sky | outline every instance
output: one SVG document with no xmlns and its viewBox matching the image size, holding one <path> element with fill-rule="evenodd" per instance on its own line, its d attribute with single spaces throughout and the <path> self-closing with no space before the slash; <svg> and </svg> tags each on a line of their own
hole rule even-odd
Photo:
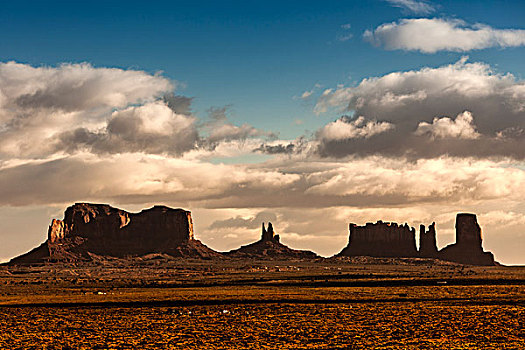
<svg viewBox="0 0 525 350">
<path fill-rule="evenodd" d="M 348 242 L 348 224 L 391 220 L 416 227 L 436 222 L 439 248 L 454 242 L 454 222 L 457 212 L 475 212 L 483 230 L 484 246 L 504 264 L 525 264 L 525 64 L 525 4 L 521 1 L 456 1 L 374 0 L 366 1 L 192 1 L 140 2 L 2 1 L 0 8 L 0 260 L 5 261 L 44 242 L 51 218 L 62 218 L 64 209 L 75 202 L 106 203 L 135 212 L 158 203 L 192 210 L 197 238 L 219 251 L 231 250 L 259 238 L 261 222 L 270 220 L 286 245 L 328 256 L 338 253 Z"/>
</svg>

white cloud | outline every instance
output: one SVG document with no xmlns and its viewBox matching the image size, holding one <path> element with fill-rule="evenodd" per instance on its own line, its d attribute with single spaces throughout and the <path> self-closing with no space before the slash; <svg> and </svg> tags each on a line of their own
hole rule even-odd
<svg viewBox="0 0 525 350">
<path fill-rule="evenodd" d="M 0 86 L 2 86 L 2 92 L 0 100 L 0 120 L 4 121 L 13 118 L 12 110 L 22 110 L 47 109 L 51 111 L 57 111 L 70 112 L 104 108 L 120 108 L 136 103 L 150 101 L 173 89 L 173 83 L 159 75 L 151 75 L 142 71 L 126 70 L 114 68 L 96 68 L 87 63 L 79 64 L 63 64 L 57 67 L 35 67 L 14 62 L 0 63 Z"/>
<path fill-rule="evenodd" d="M 195 123 L 195 117 L 175 113 L 163 101 L 155 101 L 113 112 L 107 121 L 106 125 L 99 129 L 91 130 L 87 128 L 78 128 L 56 133 L 49 142 L 54 142 L 56 152 L 65 151 L 72 153 L 81 150 L 87 149 L 94 153 L 120 153 L 140 151 L 155 154 L 167 153 L 172 154 L 181 154 L 194 148 L 198 138 L 198 134 Z"/>
<path fill-rule="evenodd" d="M 374 140 L 363 138 L 359 139 L 335 140 L 320 138 L 320 153 L 325 156 L 343 157 L 350 154 L 359 155 L 379 154 L 392 156 L 425 157 L 438 157 L 442 155 L 489 157 L 490 156 L 525 158 L 525 140 L 523 131 L 525 127 L 525 82 L 516 79 L 513 75 L 496 73 L 488 64 L 476 62 L 470 64 L 465 57 L 456 63 L 435 68 L 426 67 L 419 70 L 389 73 L 383 76 L 364 79 L 355 86 L 325 90 L 319 98 L 314 111 L 319 114 L 335 110 L 339 113 L 347 113 L 392 124 L 392 128 Z M 433 138 L 425 136 L 429 131 Z M 443 137 L 456 135 L 454 139 Z M 472 115 L 476 121 L 471 120 Z"/>
<path fill-rule="evenodd" d="M 250 138 L 272 136 L 247 124 L 237 126 L 227 121 L 224 109 L 217 108 L 212 111 L 217 117 L 202 127 L 191 113 L 191 98 L 173 95 L 174 83 L 158 74 L 153 75 L 140 71 L 93 67 L 88 64 L 64 64 L 57 67 L 38 67 L 12 62 L 0 63 L 0 160 L 14 158 L 47 158 L 54 155 L 87 151 L 97 154 L 140 152 L 151 154 L 169 154 L 179 156 L 196 148 L 216 148 L 221 143 Z M 204 128 L 209 130 L 204 136 L 199 134 Z"/>
<path fill-rule="evenodd" d="M 470 99 L 484 99 L 496 96 L 502 100 L 516 111 L 525 110 L 525 104 L 522 100 L 525 96 L 525 82 L 516 80 L 513 75 L 509 74 L 502 75 L 494 71 L 489 65 L 480 62 L 468 63 L 468 57 L 464 57 L 456 63 L 435 68 L 427 67 L 417 70 L 390 73 L 380 77 L 365 78 L 355 87 L 341 87 L 325 90 L 316 105 L 315 110 L 318 114 L 325 112 L 331 107 L 339 107 L 345 110 L 360 109 L 375 105 L 385 108 L 409 107 L 412 102 L 431 102 L 436 99 L 448 98 L 458 95 L 468 103 Z M 448 108 L 445 104 L 444 109 Z"/>
<path fill-rule="evenodd" d="M 383 133 L 393 129 L 394 128 L 393 124 L 386 122 L 368 121 L 363 117 L 361 116 L 355 119 L 344 116 L 337 120 L 326 125 L 319 131 L 318 135 L 321 139 L 330 140 L 340 140 L 358 138 L 369 138 L 375 135 Z"/>
<path fill-rule="evenodd" d="M 261 131 L 246 123 L 239 126 L 234 125 L 230 123 L 215 126 L 206 139 L 210 142 L 213 143 L 221 141 L 227 141 L 239 139 L 245 139 L 250 137 L 254 137 L 264 135 Z"/>
<path fill-rule="evenodd" d="M 393 6 L 401 8 L 408 10 L 413 13 L 418 14 L 428 14 L 434 12 L 435 8 L 431 5 L 425 1 L 409 0 L 385 0 Z"/>
<path fill-rule="evenodd" d="M 174 88 L 173 83 L 159 75 L 152 75 L 145 72 L 112 68 L 95 68 L 88 64 L 64 64 L 57 67 L 38 67 L 12 62 L 0 63 L 0 156 L 38 157 L 54 151 L 53 139 L 61 133 L 75 129 L 83 129 L 93 132 L 105 127 L 113 111 L 127 108 L 132 105 L 139 105 L 155 101 Z"/>
<path fill-rule="evenodd" d="M 415 132 L 416 135 L 429 135 L 434 138 L 449 138 L 472 139 L 480 138 L 480 134 L 476 132 L 473 115 L 468 111 L 458 114 L 454 120 L 447 117 L 438 118 L 434 118 L 431 124 L 426 122 L 421 122 L 418 126 Z"/>
<path fill-rule="evenodd" d="M 283 190 L 300 179 L 300 175 L 283 173 L 275 170 L 251 168 L 247 166 L 218 164 L 170 157 L 130 153 L 102 156 L 89 153 L 78 153 L 71 156 L 50 160 L 26 161 L 21 164 L 8 164 L 0 169 L 0 205 L 28 205 L 34 203 L 46 204 L 53 203 L 67 203 L 81 200 L 114 201 L 133 203 L 155 200 L 175 200 L 185 203 L 204 201 L 219 198 L 229 201 L 232 196 L 248 196 L 252 193 L 264 193 L 268 191 Z"/>
<path fill-rule="evenodd" d="M 403 19 L 397 22 L 387 23 L 381 25 L 372 31 L 368 30 L 364 33 L 364 39 L 377 46 L 381 46 L 388 50 L 413 50 L 428 53 L 434 53 L 438 51 L 452 51 L 463 52 L 494 47 L 503 48 L 521 46 L 525 45 L 525 30 L 515 29 L 496 29 L 484 24 L 468 25 L 460 20 L 455 20 L 435 18 L 431 19 L 424 18 L 416 19 Z"/>
<path fill-rule="evenodd" d="M 411 202 L 461 202 L 470 203 L 482 200 L 491 200 L 504 197 L 508 200 L 521 201 L 520 187 L 525 185 L 525 171 L 514 168 L 503 168 L 501 163 L 486 161 L 475 161 L 471 159 L 442 158 L 418 161 L 414 163 L 399 161 L 389 161 L 384 158 L 366 158 L 336 165 L 330 169 L 314 172 L 308 176 L 309 187 L 307 193 L 320 195 L 359 196 L 371 198 L 376 196 L 382 197 L 385 202 L 394 198 L 396 203 Z"/>
</svg>

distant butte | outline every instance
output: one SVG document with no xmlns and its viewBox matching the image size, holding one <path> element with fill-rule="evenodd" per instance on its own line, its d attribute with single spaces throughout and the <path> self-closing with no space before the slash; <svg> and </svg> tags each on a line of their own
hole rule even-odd
<svg viewBox="0 0 525 350">
<path fill-rule="evenodd" d="M 94 257 L 116 257 L 120 258 L 143 255 L 151 253 L 163 253 L 173 256 L 208 258 L 220 255 L 194 238 L 193 227 L 191 212 L 181 209 L 174 209 L 164 206 L 155 206 L 137 213 L 132 213 L 103 204 L 77 203 L 66 209 L 63 220 L 53 219 L 48 230 L 48 239 L 40 246 L 25 254 L 11 260 L 10 264 L 38 263 L 58 261 L 73 262 L 90 260 Z"/>
<path fill-rule="evenodd" d="M 439 252 L 439 258 L 442 259 L 464 264 L 479 265 L 485 265 L 489 266 L 495 264 L 494 257 L 492 253 L 484 251 L 482 247 L 482 233 L 475 214 L 463 213 L 458 213 L 456 219 L 456 243 L 447 246 Z"/>
<path fill-rule="evenodd" d="M 280 242 L 280 237 L 273 231 L 273 226 L 270 221 L 268 224 L 268 229 L 266 229 L 264 223 L 262 225 L 262 231 L 260 240 L 232 251 L 224 253 L 226 256 L 238 258 L 266 258 L 285 259 L 289 258 L 296 259 L 313 259 L 319 257 L 314 252 L 302 250 L 296 250 L 288 247 Z"/>
<path fill-rule="evenodd" d="M 414 257 L 418 255 L 415 238 L 415 229 L 407 225 L 409 224 L 399 225 L 396 223 L 390 223 L 379 221 L 376 223 L 368 223 L 364 226 L 358 226 L 352 223 L 349 226 L 349 244 L 338 254 L 342 256 L 360 256 L 383 257 Z"/>
<path fill-rule="evenodd" d="M 433 258 L 471 265 L 491 266 L 496 264 L 492 253 L 483 251 L 481 229 L 474 214 L 460 213 L 456 219 L 456 242 L 438 251 L 436 243 L 436 236 L 435 223 L 431 223 L 427 232 L 424 225 L 420 225 L 420 243 L 419 252 L 416 248 L 415 229 L 405 224 L 401 225 L 379 221 L 375 223 L 368 223 L 364 226 L 358 226 L 354 223 L 349 224 L 349 244 L 336 256 L 358 256 L 412 258 L 422 257 L 427 258 Z"/>
<path fill-rule="evenodd" d="M 273 225 L 269 222 L 267 229 L 263 222 L 260 240 L 225 253 L 218 253 L 194 238 L 193 221 L 190 211 L 162 206 L 155 206 L 137 213 L 132 213 L 104 204 L 77 203 L 66 209 L 63 220 L 53 219 L 48 229 L 48 238 L 43 244 L 27 253 L 13 259 L 7 264 L 37 264 L 51 262 L 68 262 L 77 263 L 108 258 L 119 258 L 124 259 L 155 254 L 167 255 L 173 257 L 208 259 L 234 258 L 251 259 L 318 259 L 318 255 L 310 251 L 292 249 L 280 242 L 280 237 L 274 232 Z M 336 257 L 367 256 L 381 258 L 423 258 L 440 259 L 462 264 L 489 266 L 496 264 L 492 253 L 483 251 L 481 230 L 475 214 L 459 213 L 456 219 L 456 242 L 440 250 L 437 249 L 435 223 L 431 224 L 426 231 L 424 224 L 420 226 L 420 242 L 418 251 L 416 244 L 416 231 L 406 223 L 402 225 L 380 221 L 361 226 L 351 223 L 349 227 L 349 243 Z"/>
</svg>

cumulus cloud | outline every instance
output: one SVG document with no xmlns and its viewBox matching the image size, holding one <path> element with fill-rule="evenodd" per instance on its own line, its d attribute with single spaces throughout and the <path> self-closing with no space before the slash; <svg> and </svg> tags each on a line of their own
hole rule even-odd
<svg viewBox="0 0 525 350">
<path fill-rule="evenodd" d="M 113 112 L 107 122 L 106 126 L 103 130 L 91 131 L 86 128 L 79 128 L 59 133 L 56 149 L 71 152 L 86 148 L 95 153 L 118 153 L 142 151 L 147 153 L 158 154 L 162 153 L 181 154 L 194 148 L 198 138 L 198 134 L 193 117 L 175 113 L 164 102 L 156 101 L 136 107 L 131 107 L 118 111 Z"/>
<path fill-rule="evenodd" d="M 158 74 L 153 75 L 140 71 L 109 68 L 96 68 L 88 64 L 64 64 L 57 67 L 34 67 L 13 62 L 0 64 L 0 158 L 45 158 L 54 154 L 87 151 L 96 154 L 108 154 L 134 152 L 180 156 L 186 152 L 200 148 L 216 149 L 222 143 L 257 137 L 271 137 L 272 135 L 245 124 L 238 126 L 228 121 L 224 109 L 216 108 L 211 110 L 212 122 L 200 125 L 191 110 L 191 98 L 175 95 L 173 91 L 175 84 Z"/>
<path fill-rule="evenodd" d="M 325 140 L 340 140 L 358 138 L 369 138 L 375 135 L 381 134 L 394 128 L 393 124 L 387 122 L 367 121 L 362 115 L 356 119 L 346 116 L 342 116 L 341 118 L 324 126 L 318 133 L 318 137 Z"/>
<path fill-rule="evenodd" d="M 517 29 L 497 29 L 481 24 L 469 25 L 463 21 L 455 19 L 430 18 L 419 18 L 417 19 L 403 19 L 397 22 L 387 23 L 381 25 L 372 31 L 368 30 L 364 33 L 364 39 L 377 46 L 381 46 L 388 50 L 408 50 L 420 51 L 424 53 L 434 53 L 438 51 L 450 51 L 463 52 L 494 47 L 500 48 L 515 47 L 525 45 L 525 30 Z"/>
<path fill-rule="evenodd" d="M 165 94 L 173 90 L 174 84 L 160 75 L 153 75 L 140 71 L 111 68 L 96 68 L 88 64 L 64 64 L 57 67 L 38 67 L 12 62 L 0 63 L 0 84 L 2 88 L 0 94 L 0 157 L 41 157 L 55 151 L 55 142 L 61 133 L 78 129 L 77 134 L 83 134 L 83 138 L 93 138 L 100 128 L 104 128 L 113 111 L 118 111 L 132 106 L 150 103 L 159 99 Z"/>
<path fill-rule="evenodd" d="M 419 124 L 415 132 L 416 135 L 429 135 L 433 138 L 448 138 L 471 139 L 475 139 L 480 137 L 480 134 L 476 132 L 474 122 L 473 124 L 474 119 L 472 115 L 469 111 L 465 111 L 453 119 L 446 117 L 439 118 L 437 117 L 433 119 L 432 123 L 422 122 Z"/>
<path fill-rule="evenodd" d="M 317 82 L 310 90 L 303 91 L 300 95 L 301 96 L 294 96 L 293 99 L 296 99 L 307 100 L 314 95 L 315 92 L 323 86 Z M 346 25 L 344 25 L 343 27 L 344 29 Z"/>
<path fill-rule="evenodd" d="M 92 109 L 124 107 L 133 103 L 139 103 L 151 100 L 173 89 L 173 83 L 159 75 L 152 75 L 142 71 L 128 70 L 113 68 L 96 68 L 87 63 L 79 64 L 63 64 L 57 67 L 33 67 L 29 65 L 12 62 L 0 63 L 0 84 L 2 91 L 0 98 L 0 120 L 4 121 L 13 117 L 10 112 L 14 110 L 30 110 L 41 109 L 56 110 L 66 112 L 82 111 Z"/>
<path fill-rule="evenodd" d="M 404 9 L 416 14 L 427 14 L 431 13 L 435 11 L 435 9 L 432 5 L 425 1 L 409 0 L 384 0 L 393 6 Z"/>
<path fill-rule="evenodd" d="M 484 63 L 468 63 L 465 57 L 456 63 L 435 68 L 423 68 L 415 71 L 395 72 L 383 76 L 364 79 L 355 86 L 325 90 L 318 100 L 314 110 L 319 114 L 333 111 L 361 116 L 366 120 L 380 120 L 388 131 L 378 134 L 372 138 L 318 138 L 320 154 L 324 156 L 343 157 L 349 155 L 367 155 L 376 154 L 414 158 L 429 158 L 447 155 L 466 157 L 513 157 L 517 159 L 525 159 L 525 140 L 522 130 L 525 130 L 525 83 L 508 74 L 500 74 Z M 342 126 L 351 127 L 340 122 L 336 124 L 328 124 L 329 127 Z M 372 128 L 377 128 L 377 124 L 370 124 Z M 322 135 L 325 126 L 317 135 Z"/>
</svg>

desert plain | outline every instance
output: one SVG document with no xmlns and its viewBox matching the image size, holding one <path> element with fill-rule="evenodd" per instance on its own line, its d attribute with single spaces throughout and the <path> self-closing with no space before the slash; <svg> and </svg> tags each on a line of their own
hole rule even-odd
<svg viewBox="0 0 525 350">
<path fill-rule="evenodd" d="M 128 259 L 102 259 L 83 264 L 57 263 L 0 267 L 0 348 L 6 349 L 386 349 L 525 349 L 525 268 L 504 266 L 479 267 L 421 258 L 398 258 L 342 257 L 312 260 L 290 259 L 198 259 L 176 258 L 161 254 L 152 254 Z"/>
</svg>

